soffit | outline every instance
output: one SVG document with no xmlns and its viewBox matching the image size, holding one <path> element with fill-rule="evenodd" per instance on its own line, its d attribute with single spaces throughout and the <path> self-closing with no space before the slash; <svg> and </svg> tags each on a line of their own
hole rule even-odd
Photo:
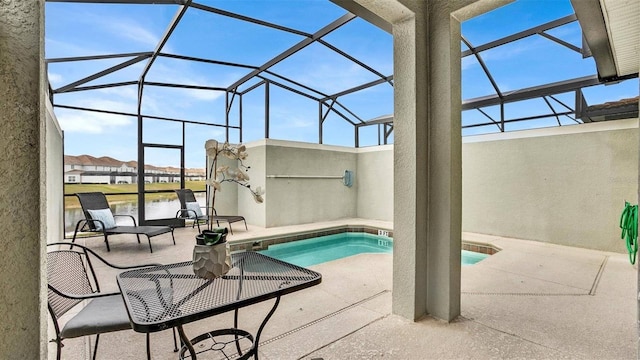
<svg viewBox="0 0 640 360">
<path fill-rule="evenodd" d="M 617 71 L 619 77 L 638 73 L 640 66 L 639 60 L 640 56 L 639 46 L 640 42 L 640 1 L 636 0 L 600 0 L 602 11 L 608 34 Z"/>
</svg>

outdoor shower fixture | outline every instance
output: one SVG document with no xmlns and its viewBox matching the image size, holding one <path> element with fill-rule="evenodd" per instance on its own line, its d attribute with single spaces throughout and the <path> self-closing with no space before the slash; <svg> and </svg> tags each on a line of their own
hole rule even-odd
<svg viewBox="0 0 640 360">
<path fill-rule="evenodd" d="M 349 170 L 345 170 L 344 175 L 342 178 L 343 182 L 344 185 L 348 187 L 352 187 L 353 183 L 354 174 L 353 171 Z"/>
<path fill-rule="evenodd" d="M 348 187 L 353 187 L 354 173 L 352 170 L 345 170 L 343 175 L 267 175 L 266 178 L 272 178 L 277 179 L 275 178 L 286 179 L 338 179 L 342 180 L 343 184 Z"/>
</svg>

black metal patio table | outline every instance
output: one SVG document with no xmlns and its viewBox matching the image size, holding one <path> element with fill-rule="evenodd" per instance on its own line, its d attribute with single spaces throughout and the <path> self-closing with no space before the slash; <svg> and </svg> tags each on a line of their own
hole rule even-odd
<svg viewBox="0 0 640 360">
<path fill-rule="evenodd" d="M 232 266 L 228 273 L 211 281 L 200 278 L 193 274 L 192 261 L 128 271 L 118 274 L 117 279 L 134 331 L 148 333 L 176 327 L 183 345 L 178 358 L 182 359 L 186 356 L 196 360 L 197 354 L 207 351 L 215 351 L 223 358 L 249 359 L 252 355 L 257 360 L 260 334 L 278 306 L 281 296 L 319 284 L 322 274 L 254 252 L 233 253 L 231 257 Z M 183 325 L 195 321 L 226 312 L 235 310 L 233 328 L 214 330 L 191 339 L 184 334 Z M 238 328 L 238 310 L 243 307 L 274 298 L 277 299 L 254 335 Z M 195 343 L 200 345 L 198 351 L 194 348 Z M 204 347 L 205 342 L 212 345 Z"/>
</svg>

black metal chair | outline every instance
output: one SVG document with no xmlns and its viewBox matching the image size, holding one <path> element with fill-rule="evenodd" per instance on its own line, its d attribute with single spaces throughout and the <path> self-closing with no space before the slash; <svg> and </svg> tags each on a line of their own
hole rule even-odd
<svg viewBox="0 0 640 360">
<path fill-rule="evenodd" d="M 200 221 L 208 225 L 209 219 L 208 212 L 206 207 L 200 207 L 198 204 L 192 189 L 174 189 L 177 195 L 181 205 L 181 209 L 176 214 L 176 218 L 192 219 L 193 221 L 192 227 L 197 226 L 200 233 Z M 244 222 L 245 228 L 247 231 L 248 229 L 245 218 L 239 215 L 217 215 L 216 209 L 213 209 L 214 215 L 211 220 L 216 222 L 217 226 L 220 226 L 220 222 L 227 222 L 229 225 L 229 229 L 232 235 L 234 233 L 230 224 L 241 221 Z M 197 208 L 205 209 L 204 214 L 202 211 L 198 212 Z"/>
<path fill-rule="evenodd" d="M 172 227 L 166 226 L 137 226 L 135 218 L 130 215 L 116 215 L 111 212 L 106 196 L 100 192 L 91 192 L 87 193 L 76 193 L 85 216 L 85 218 L 78 221 L 76 225 L 72 241 L 74 244 L 78 232 L 83 231 L 102 232 L 107 249 L 109 251 L 108 235 L 123 234 L 135 234 L 140 244 L 140 234 L 146 235 L 148 239 L 150 251 L 152 253 L 151 237 L 167 233 L 171 233 L 174 246 L 175 244 L 175 239 Z M 115 217 L 128 217 L 133 221 L 133 226 L 126 226 L 116 225 L 115 221 Z"/>
<path fill-rule="evenodd" d="M 122 270 L 154 266 L 159 264 L 149 264 L 134 266 L 120 266 L 109 263 L 89 248 L 76 244 L 77 250 L 52 250 L 47 253 L 48 307 L 57 337 L 51 340 L 57 344 L 57 359 L 61 360 L 61 351 L 64 339 L 81 337 L 91 335 L 96 335 L 93 356 L 95 360 L 100 334 L 131 329 L 130 321 L 120 292 L 101 293 L 98 281 L 91 259 L 96 258 L 109 267 Z M 89 302 L 60 329 L 59 318 L 84 300 Z M 146 341 L 147 359 L 150 359 L 150 347 L 149 334 L 147 334 Z M 51 243 L 47 246 L 73 246 L 67 242 Z M 175 335 L 174 331 L 174 345 L 177 345 Z"/>
</svg>

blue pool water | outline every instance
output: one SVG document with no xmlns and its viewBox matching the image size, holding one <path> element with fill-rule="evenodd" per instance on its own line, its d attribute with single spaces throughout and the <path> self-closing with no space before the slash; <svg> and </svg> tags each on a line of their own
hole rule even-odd
<svg viewBox="0 0 640 360">
<path fill-rule="evenodd" d="M 393 240 L 388 237 L 374 235 L 366 233 L 349 232 L 272 245 L 266 250 L 260 251 L 260 253 L 288 262 L 304 267 L 310 266 L 362 253 L 392 253 Z M 462 265 L 469 265 L 477 263 L 489 255 L 462 250 Z"/>
</svg>

